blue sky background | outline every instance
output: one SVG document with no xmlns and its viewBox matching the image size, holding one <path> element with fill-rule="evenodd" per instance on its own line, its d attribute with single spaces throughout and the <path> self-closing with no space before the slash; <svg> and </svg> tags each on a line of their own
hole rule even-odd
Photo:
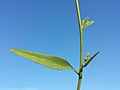
<svg viewBox="0 0 120 90">
<path fill-rule="evenodd" d="M 17 48 L 22 49 L 29 50 L 46 54 L 58 56 L 64 58 L 70 62 L 77 71 L 79 64 L 79 33 L 76 12 L 75 4 L 75 0 L 0 0 L 0 90 L 60 90 L 76 90 L 77 81 L 78 77 L 74 72 L 70 70 L 58 71 L 47 68 L 32 62 L 26 59 L 9 52 L 10 49 Z M 119 58 L 120 54 L 120 22 L 119 24 L 120 18 L 120 0 L 80 0 L 81 11 L 81 15 L 83 19 L 87 16 L 96 22 L 89 27 L 84 30 L 84 56 L 88 51 L 92 55 L 98 51 L 102 51 L 101 52 L 88 67 L 84 69 L 84 72 L 82 86 L 81 90 L 120 90 L 120 62 Z"/>
</svg>

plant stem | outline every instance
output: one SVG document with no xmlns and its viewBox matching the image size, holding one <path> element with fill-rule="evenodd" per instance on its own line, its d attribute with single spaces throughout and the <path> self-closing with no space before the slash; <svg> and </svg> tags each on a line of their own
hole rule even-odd
<svg viewBox="0 0 120 90">
<path fill-rule="evenodd" d="M 76 6 L 78 19 L 79 26 L 80 36 L 80 66 L 82 66 L 82 51 L 83 53 L 82 48 L 82 26 L 81 21 L 80 10 L 78 0 L 76 0 Z"/>
<path fill-rule="evenodd" d="M 79 25 L 80 39 L 80 66 L 78 74 L 79 76 L 78 83 L 77 90 L 80 90 L 81 82 L 82 82 L 82 78 L 83 64 L 82 60 L 83 52 L 83 48 L 82 45 L 83 47 L 82 43 L 83 45 L 82 41 L 83 43 L 82 39 L 83 41 L 82 36 L 83 38 L 82 34 L 82 30 L 83 32 L 82 27 L 82 23 L 80 13 L 79 3 L 78 0 L 75 0 L 77 13 L 78 21 Z"/>
<path fill-rule="evenodd" d="M 80 87 L 82 79 L 79 78 L 78 81 L 77 90 L 80 90 Z"/>
</svg>

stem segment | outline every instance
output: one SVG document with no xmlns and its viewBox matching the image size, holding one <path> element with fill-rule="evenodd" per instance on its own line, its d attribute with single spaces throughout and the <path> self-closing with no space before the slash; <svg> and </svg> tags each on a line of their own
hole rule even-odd
<svg viewBox="0 0 120 90">
<path fill-rule="evenodd" d="M 82 60 L 83 52 L 82 54 L 83 50 L 83 44 L 82 46 L 83 42 L 82 39 L 83 41 L 82 36 L 83 38 L 82 34 L 82 30 L 83 32 L 82 27 L 82 23 L 80 13 L 79 3 L 78 0 L 75 0 L 77 13 L 78 21 L 79 25 L 80 39 L 80 66 L 78 74 L 79 76 L 78 83 L 77 90 L 80 90 L 81 82 L 82 82 L 82 78 L 83 64 Z"/>
<path fill-rule="evenodd" d="M 82 66 L 82 51 L 83 53 L 82 48 L 82 26 L 81 21 L 80 10 L 78 0 L 76 0 L 76 6 L 78 19 L 79 26 L 80 36 L 80 66 Z"/>
<path fill-rule="evenodd" d="M 78 83 L 77 90 L 80 90 L 81 80 L 83 79 L 78 79 Z"/>
</svg>

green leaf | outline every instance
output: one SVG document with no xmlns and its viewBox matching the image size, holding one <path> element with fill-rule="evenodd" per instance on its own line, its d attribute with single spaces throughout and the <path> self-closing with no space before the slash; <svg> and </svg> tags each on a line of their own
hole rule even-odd
<svg viewBox="0 0 120 90">
<path fill-rule="evenodd" d="M 83 29 L 93 24 L 95 22 L 93 21 L 89 21 L 89 17 L 87 17 L 83 20 L 82 21 L 82 25 Z"/>
<path fill-rule="evenodd" d="M 25 50 L 15 49 L 13 49 L 9 51 L 11 51 L 11 52 L 21 56 L 30 60 L 37 63 L 45 66 L 52 69 L 59 70 L 71 69 L 75 71 L 75 69 L 65 60 L 59 57 L 53 56 L 49 56 L 44 54 L 40 54 L 38 53 Z"/>
<path fill-rule="evenodd" d="M 86 63 L 85 61 L 84 67 L 86 67 L 93 59 L 96 55 L 100 53 L 101 52 L 98 52 L 92 56 Z"/>
</svg>

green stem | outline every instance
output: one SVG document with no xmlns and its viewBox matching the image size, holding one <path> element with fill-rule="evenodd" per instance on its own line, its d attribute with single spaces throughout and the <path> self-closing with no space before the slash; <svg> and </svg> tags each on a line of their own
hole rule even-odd
<svg viewBox="0 0 120 90">
<path fill-rule="evenodd" d="M 78 78 L 78 81 L 77 90 L 80 90 L 80 87 L 82 79 Z"/>
<path fill-rule="evenodd" d="M 83 38 L 82 34 L 82 30 L 83 32 L 82 27 L 82 23 L 80 13 L 79 3 L 78 0 L 75 0 L 77 13 L 78 21 L 79 25 L 80 39 L 80 66 L 78 74 L 79 76 L 78 83 L 77 90 L 80 90 L 81 82 L 82 82 L 82 78 L 83 64 L 82 60 L 83 52 L 83 41 L 81 40 L 83 40 L 82 36 Z"/>
<path fill-rule="evenodd" d="M 82 27 L 81 21 L 80 10 L 78 0 L 76 0 L 76 6 L 78 19 L 79 26 L 80 36 L 80 66 L 82 66 L 82 51 L 83 53 L 82 46 L 82 30 L 83 32 Z"/>
</svg>

